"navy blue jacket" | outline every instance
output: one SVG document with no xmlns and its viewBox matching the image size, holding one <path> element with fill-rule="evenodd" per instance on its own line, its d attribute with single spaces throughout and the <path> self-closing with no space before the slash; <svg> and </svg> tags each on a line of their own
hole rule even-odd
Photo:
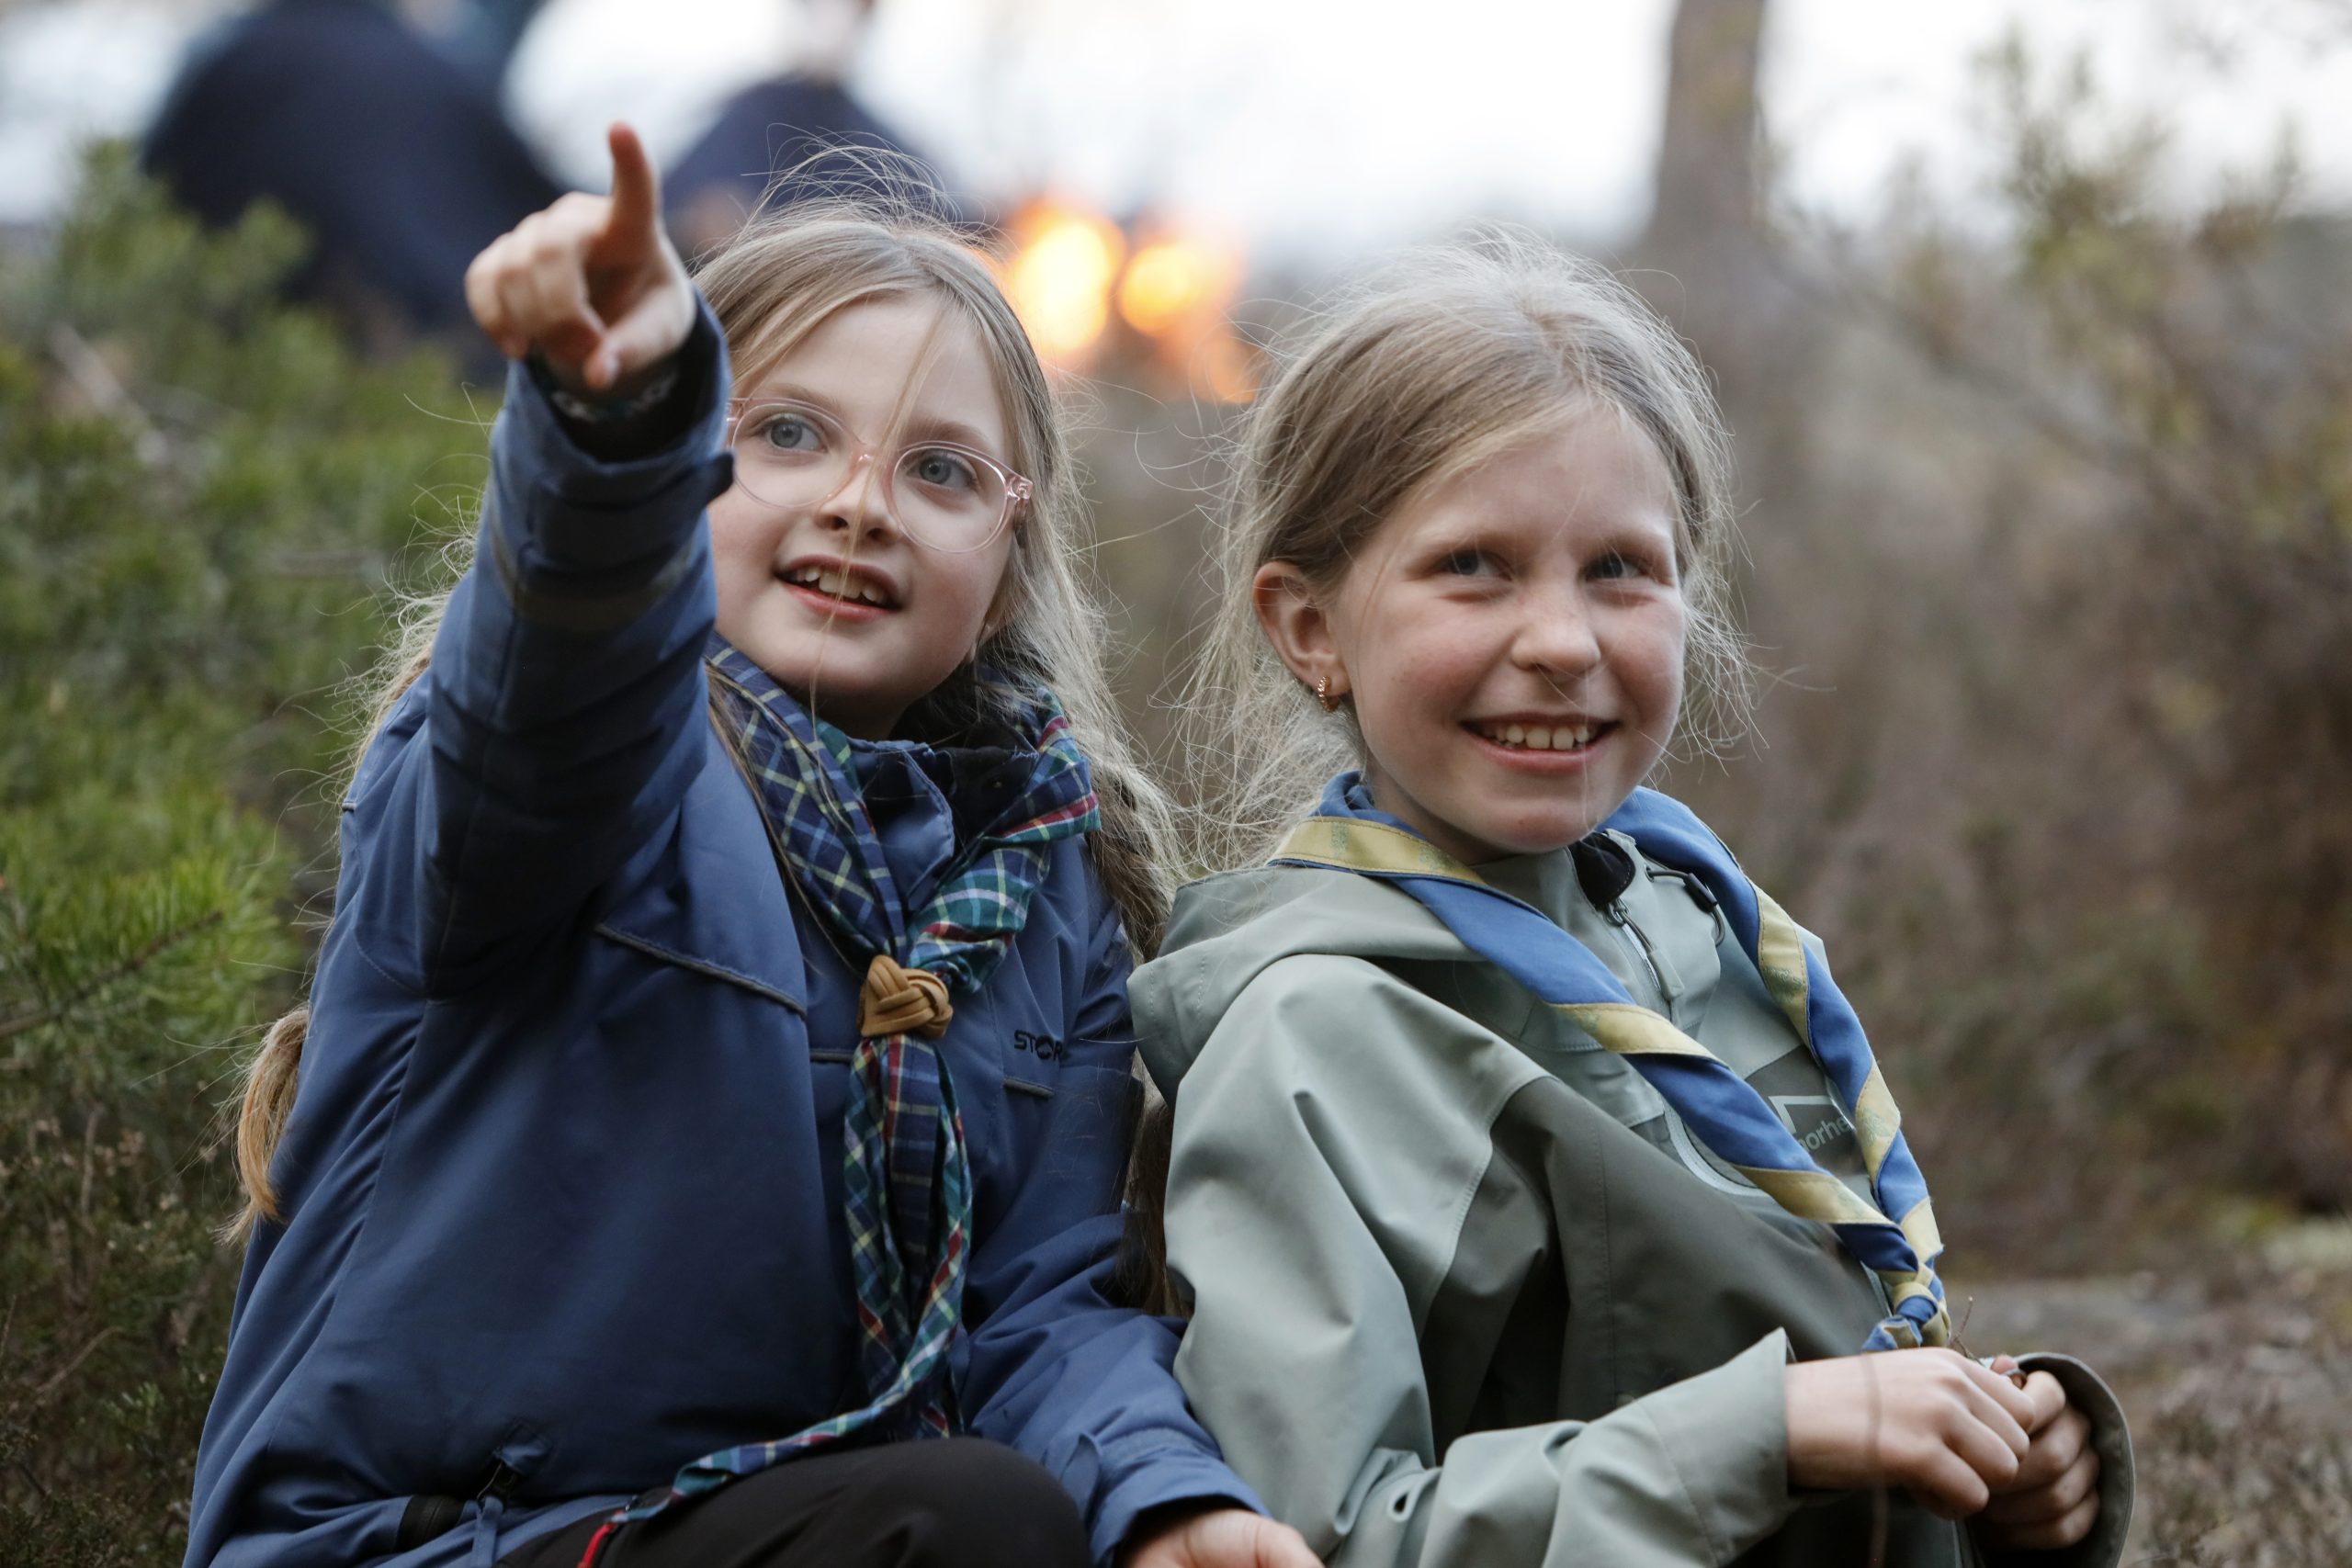
<svg viewBox="0 0 2352 1568">
<path fill-rule="evenodd" d="M 299 1095 L 273 1170 L 288 1222 L 261 1228 L 245 1259 L 228 1357 L 198 1455 L 189 1568 L 485 1565 L 521 1540 L 656 1484 L 710 1450 L 786 1435 L 862 1401 L 841 1180 L 841 1133 L 859 981 L 780 875 L 748 788 L 707 723 L 703 653 L 715 612 L 704 503 L 726 486 L 724 352 L 714 352 L 691 438 L 648 459 L 607 465 L 575 448 L 527 376 L 509 379 L 477 561 L 451 599 L 430 666 L 367 753 L 345 804 L 338 904 L 321 957 Z M 977 1212 L 959 1390 L 973 1427 L 1039 1460 L 1080 1501 L 1098 1556 L 1108 1556 L 1142 1508 L 1195 1497 L 1251 1498 L 1188 1412 L 1170 1372 L 1175 1329 L 1105 1301 L 1133 1102 L 1125 940 L 1080 840 L 1059 842 L 1024 930 L 978 997 L 960 998 L 943 1044 L 973 1152 Z M 917 881 L 948 852 L 948 802 L 910 766 L 893 801 L 876 803 L 894 870 Z M 512 1493 L 424 1547 L 392 1556 L 412 1496 L 476 1497 L 504 1465 Z"/>
<path fill-rule="evenodd" d="M 467 313 L 462 279 L 472 256 L 507 230 L 561 194 L 502 115 L 493 93 L 435 52 L 379 0 L 279 0 L 238 17 L 193 50 L 144 140 L 143 161 L 181 203 L 211 224 L 228 224 L 263 197 L 279 204 L 307 231 L 312 251 L 292 281 L 296 292 L 417 332 L 461 332 L 460 347 L 481 344 Z"/>
</svg>

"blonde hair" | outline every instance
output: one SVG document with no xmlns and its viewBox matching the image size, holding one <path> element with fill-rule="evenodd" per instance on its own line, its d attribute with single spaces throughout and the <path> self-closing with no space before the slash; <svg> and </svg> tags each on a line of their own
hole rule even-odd
<svg viewBox="0 0 2352 1568">
<path fill-rule="evenodd" d="M 1535 242 L 1493 231 L 1464 245 L 1415 252 L 1336 297 L 1317 313 L 1241 423 L 1212 571 L 1218 596 L 1205 648 L 1187 696 L 1186 751 L 1202 789 L 1191 831 L 1194 863 L 1213 871 L 1257 864 L 1313 803 L 1329 776 L 1363 760 L 1351 706 L 1327 714 L 1276 656 L 1255 616 L 1253 584 L 1261 567 L 1278 561 L 1296 566 L 1318 598 L 1336 592 L 1360 549 L 1415 491 L 1459 474 L 1554 424 L 1569 410 L 1598 405 L 1613 411 L 1653 442 L 1675 483 L 1677 565 L 1686 610 L 1685 699 L 1677 729 L 1686 746 L 1713 749 L 1747 727 L 1750 700 L 1750 665 L 1729 614 L 1728 560 L 1736 540 L 1730 444 L 1702 366 L 1641 299 L 1599 266 Z M 1166 1268 L 1163 1224 L 1173 1111 L 1155 1095 L 1139 1131 L 1128 1175 L 1129 1218 L 1116 1281 L 1126 1301 L 1155 1313 L 1184 1311 Z"/>
<path fill-rule="evenodd" d="M 1108 686 L 1111 645 L 1103 615 L 1078 570 L 1088 529 L 1080 486 L 1051 383 L 985 260 L 920 197 L 888 192 L 814 198 L 756 217 L 697 265 L 696 281 L 718 318 L 739 385 L 752 385 L 820 324 L 851 304 L 912 297 L 934 299 L 977 331 L 1010 426 L 1010 462 L 1035 488 L 1017 529 L 1006 576 L 977 660 L 1002 674 L 1006 683 L 980 681 L 967 664 L 908 713 L 902 729 L 933 735 L 958 734 L 1008 708 L 1029 686 L 1051 689 L 1091 764 L 1103 824 L 1089 843 L 1096 867 L 1136 948 L 1156 948 L 1166 912 L 1171 814 L 1164 795 L 1134 758 Z M 248 1066 L 235 1142 L 246 1204 L 223 1235 L 242 1238 L 257 1218 L 284 1222 L 269 1168 L 294 1093 L 309 1017 L 306 1005 L 278 1020 Z M 414 602 L 380 668 L 358 754 L 362 756 L 401 695 L 425 671 L 448 592 Z M 458 546 L 451 563 L 463 568 L 468 551 Z"/>
<path fill-rule="evenodd" d="M 1603 268 L 1531 240 L 1492 231 L 1467 244 L 1413 253 L 1321 309 L 1242 423 L 1216 559 L 1216 610 L 1188 699 L 1188 754 L 1204 789 L 1194 836 L 1198 862 L 1217 870 L 1258 863 L 1334 773 L 1362 761 L 1351 708 L 1326 715 L 1276 656 L 1257 622 L 1250 586 L 1261 567 L 1278 560 L 1296 566 L 1318 596 L 1335 591 L 1360 549 L 1409 496 L 1497 455 L 1583 405 L 1611 408 L 1654 443 L 1675 483 L 1678 566 L 1687 613 L 1685 699 L 1677 732 L 1686 748 L 1712 750 L 1746 728 L 1750 700 L 1750 666 L 1729 614 L 1728 560 L 1736 540 L 1730 446 L 1703 369 L 1667 323 Z"/>
</svg>

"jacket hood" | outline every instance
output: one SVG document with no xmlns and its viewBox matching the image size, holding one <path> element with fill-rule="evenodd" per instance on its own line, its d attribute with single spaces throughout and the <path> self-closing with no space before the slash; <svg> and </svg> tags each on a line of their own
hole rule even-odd
<svg viewBox="0 0 2352 1568">
<path fill-rule="evenodd" d="M 1177 894 L 1160 955 L 1134 972 L 1130 988 L 1140 1053 L 1161 1095 L 1171 1097 L 1231 1004 L 1261 973 L 1284 958 L 1307 953 L 1347 955 L 1374 960 L 1459 961 L 1470 956 L 1458 939 L 1411 896 L 1367 876 L 1317 868 L 1268 866 L 1221 874 L 1187 886 Z"/>
</svg>

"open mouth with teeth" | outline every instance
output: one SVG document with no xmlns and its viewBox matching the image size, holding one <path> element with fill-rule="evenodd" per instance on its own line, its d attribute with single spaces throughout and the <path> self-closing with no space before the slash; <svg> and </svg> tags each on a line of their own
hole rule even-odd
<svg viewBox="0 0 2352 1568">
<path fill-rule="evenodd" d="M 883 586 L 860 575 L 812 565 L 797 568 L 783 574 L 783 580 L 791 586 L 842 604 L 897 609 L 897 602 Z"/>
<path fill-rule="evenodd" d="M 1474 722 L 1464 726 L 1482 738 L 1511 750 L 1531 751 L 1574 752 L 1584 750 L 1616 728 L 1613 723 L 1589 721 L 1547 727 L 1519 722 L 1493 723 Z"/>
</svg>

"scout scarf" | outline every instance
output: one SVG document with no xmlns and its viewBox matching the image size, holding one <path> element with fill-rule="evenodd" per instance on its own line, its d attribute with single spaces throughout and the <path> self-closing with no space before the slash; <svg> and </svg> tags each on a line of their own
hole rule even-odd
<svg viewBox="0 0 2352 1568">
<path fill-rule="evenodd" d="M 1817 1165 L 1745 1079 L 1658 1013 L 1640 1006 L 1583 943 L 1531 906 L 1493 887 L 1393 817 L 1375 809 L 1359 774 L 1348 772 L 1331 781 L 1315 815 L 1291 832 L 1272 863 L 1346 870 L 1388 882 L 1421 903 L 1460 940 L 1639 1071 L 1702 1141 L 1788 1212 L 1830 1225 L 1849 1252 L 1884 1280 L 1894 1309 L 1866 1339 L 1864 1350 L 1944 1344 L 1950 1336 L 1942 1286 L 1934 1267 L 1941 1249 L 1925 1182 L 1900 1130 L 1899 1115 L 1853 1010 L 1787 915 L 1748 880 L 1713 834 L 1689 809 L 1658 792 L 1640 788 L 1602 827 L 1627 834 L 1649 859 L 1696 878 L 1712 894 L 1772 997 L 1820 1066 L 1858 1134 L 1876 1205 Z"/>
<path fill-rule="evenodd" d="M 790 1437 L 718 1451 L 684 1467 L 662 1495 L 649 1495 L 608 1518 L 580 1562 L 588 1568 L 612 1529 L 847 1436 L 945 1436 L 956 1424 L 946 1359 L 959 1328 L 972 1209 L 972 1174 L 951 1077 L 933 1045 L 951 1017 L 950 995 L 978 990 L 1009 950 L 1045 877 L 1050 843 L 1098 829 L 1101 817 L 1087 765 L 1049 692 L 1032 693 L 1015 750 L 971 751 L 981 765 L 956 807 L 959 844 L 935 891 L 920 908 L 906 908 L 862 798 L 854 751 L 840 732 L 815 724 L 801 705 L 742 653 L 713 637 L 708 670 L 780 859 L 842 951 L 867 962 L 844 1131 L 846 1201 L 868 1403 Z"/>
</svg>

